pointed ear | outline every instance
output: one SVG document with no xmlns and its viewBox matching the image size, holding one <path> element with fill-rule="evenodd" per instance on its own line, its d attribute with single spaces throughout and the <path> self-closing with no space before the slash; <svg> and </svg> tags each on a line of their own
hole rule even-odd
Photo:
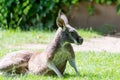
<svg viewBox="0 0 120 80">
<path fill-rule="evenodd" d="M 56 21 L 57 25 L 57 26 L 62 28 L 65 27 L 64 19 L 63 21 L 62 19 L 58 17 Z"/>
<path fill-rule="evenodd" d="M 68 20 L 65 14 L 61 12 L 60 15 L 61 19 L 63 19 L 65 24 L 68 24 Z"/>
<path fill-rule="evenodd" d="M 60 12 L 62 11 L 60 9 L 58 15 L 56 22 L 58 26 L 59 27 L 60 27 L 64 28 L 67 23 L 68 25 L 68 20 L 64 13 Z"/>
</svg>

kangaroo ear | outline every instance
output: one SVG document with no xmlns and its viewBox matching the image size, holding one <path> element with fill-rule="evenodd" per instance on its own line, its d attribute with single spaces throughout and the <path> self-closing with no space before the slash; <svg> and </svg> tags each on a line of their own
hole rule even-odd
<svg viewBox="0 0 120 80">
<path fill-rule="evenodd" d="M 61 12 L 60 14 L 60 18 L 63 19 L 65 24 L 68 24 L 68 20 L 65 14 Z"/>
<path fill-rule="evenodd" d="M 63 21 L 62 19 L 58 17 L 56 21 L 57 25 L 57 26 L 62 28 L 65 27 L 64 19 Z"/>
<path fill-rule="evenodd" d="M 66 26 L 64 25 L 68 23 L 68 19 L 67 18 L 64 14 L 64 12 L 63 14 L 60 10 L 58 14 L 58 16 L 56 22 L 58 26 L 59 27 L 65 28 L 64 27 Z"/>
</svg>

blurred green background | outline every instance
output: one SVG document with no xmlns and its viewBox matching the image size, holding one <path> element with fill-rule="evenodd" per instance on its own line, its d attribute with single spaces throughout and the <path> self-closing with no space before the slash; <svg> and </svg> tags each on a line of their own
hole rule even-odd
<svg viewBox="0 0 120 80">
<path fill-rule="evenodd" d="M 94 2 L 99 4 L 103 4 L 104 3 L 109 5 L 114 4 L 116 4 L 117 5 L 116 10 L 118 13 L 119 15 L 120 11 L 120 0 L 0 0 L 0 29 L 18 29 L 25 30 L 36 29 L 45 30 L 43 29 L 51 30 L 56 29 L 55 19 L 56 19 L 59 9 L 62 9 L 64 13 L 64 11 L 63 8 L 67 6 L 70 10 L 71 6 L 72 6 L 80 2 L 81 1 Z M 87 11 L 90 11 L 91 14 L 92 12 L 91 8 L 90 10 Z"/>
</svg>

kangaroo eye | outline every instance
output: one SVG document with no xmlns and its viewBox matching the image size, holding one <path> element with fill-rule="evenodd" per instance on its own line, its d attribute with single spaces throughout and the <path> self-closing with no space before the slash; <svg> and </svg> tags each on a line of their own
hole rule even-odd
<svg viewBox="0 0 120 80">
<path fill-rule="evenodd" d="M 75 32 L 70 32 L 72 34 Z"/>
<path fill-rule="evenodd" d="M 65 34 L 67 36 L 70 34 Z"/>
<path fill-rule="evenodd" d="M 74 32 L 71 32 L 71 35 L 75 37 L 78 35 Z"/>
</svg>

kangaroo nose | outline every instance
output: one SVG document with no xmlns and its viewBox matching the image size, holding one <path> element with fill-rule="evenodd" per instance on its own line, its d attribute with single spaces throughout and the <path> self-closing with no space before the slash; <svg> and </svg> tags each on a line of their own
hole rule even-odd
<svg viewBox="0 0 120 80">
<path fill-rule="evenodd" d="M 83 43 L 83 38 L 79 38 L 80 45 L 81 44 Z"/>
</svg>

